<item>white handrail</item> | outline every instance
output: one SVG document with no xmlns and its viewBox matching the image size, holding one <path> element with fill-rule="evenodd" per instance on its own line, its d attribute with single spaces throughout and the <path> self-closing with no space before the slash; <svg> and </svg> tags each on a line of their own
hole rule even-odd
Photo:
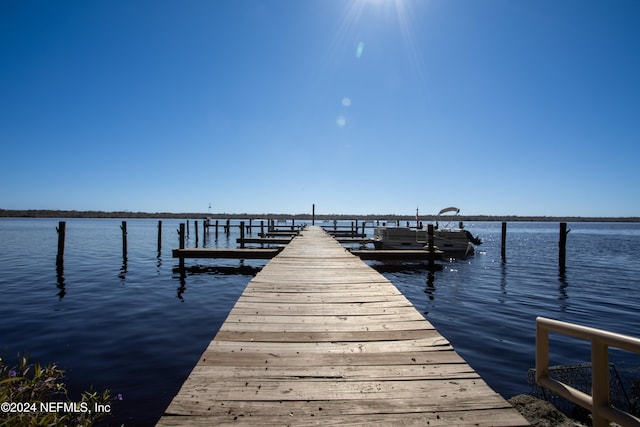
<svg viewBox="0 0 640 427">
<path fill-rule="evenodd" d="M 609 426 L 609 419 L 623 426 L 640 426 L 640 419 L 628 413 L 614 408 L 610 404 L 608 347 L 614 347 L 640 354 L 640 339 L 633 337 L 597 329 L 541 317 L 536 317 L 536 382 L 563 397 L 591 411 L 593 427 Z M 549 378 L 549 358 L 548 354 L 549 342 L 549 331 L 563 334 L 586 340 L 591 341 L 592 389 L 592 394 L 590 395 L 559 381 Z"/>
</svg>

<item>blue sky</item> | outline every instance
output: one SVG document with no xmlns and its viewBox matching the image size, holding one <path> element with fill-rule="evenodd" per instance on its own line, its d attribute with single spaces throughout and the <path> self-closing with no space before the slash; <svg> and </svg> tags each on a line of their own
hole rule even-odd
<svg viewBox="0 0 640 427">
<path fill-rule="evenodd" d="M 0 208 L 170 212 L 209 212 L 248 213 L 304 213 L 315 203 L 317 213 L 388 214 L 435 213 L 445 206 L 457 205 L 463 214 L 524 215 L 640 216 L 640 48 L 640 2 L 633 0 L 598 1 L 580 0 L 413 0 L 45 1 L 1 0 L 0 7 L 0 137 L 2 152 Z"/>
</svg>

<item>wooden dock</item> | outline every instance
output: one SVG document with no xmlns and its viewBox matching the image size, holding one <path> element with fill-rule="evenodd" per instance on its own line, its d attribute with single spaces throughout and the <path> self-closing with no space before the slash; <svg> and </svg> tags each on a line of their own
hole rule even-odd
<svg viewBox="0 0 640 427">
<path fill-rule="evenodd" d="M 407 425 L 529 425 L 499 394 L 493 391 L 438 332 L 389 281 L 349 252 L 318 227 L 310 227 L 302 232 L 251 281 L 159 422 L 158 426 L 217 425 L 386 425 L 400 423 Z"/>
<path fill-rule="evenodd" d="M 173 249 L 172 254 L 173 258 L 179 258 L 183 259 L 188 258 L 217 258 L 250 259 L 269 259 L 273 258 L 280 253 L 281 248 L 268 249 L 256 248 L 227 249 L 221 248 L 184 248 L 182 249 Z"/>
</svg>

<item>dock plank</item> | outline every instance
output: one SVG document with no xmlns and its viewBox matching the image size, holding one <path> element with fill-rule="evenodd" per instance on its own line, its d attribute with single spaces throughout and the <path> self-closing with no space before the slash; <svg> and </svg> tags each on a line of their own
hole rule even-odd
<svg viewBox="0 0 640 427">
<path fill-rule="evenodd" d="M 401 422 L 410 425 L 529 425 L 500 395 L 493 391 L 438 332 L 389 281 L 366 265 L 318 227 L 312 227 L 303 231 L 251 281 L 159 422 L 160 426 L 251 424 L 276 425 L 384 425 Z"/>
</svg>

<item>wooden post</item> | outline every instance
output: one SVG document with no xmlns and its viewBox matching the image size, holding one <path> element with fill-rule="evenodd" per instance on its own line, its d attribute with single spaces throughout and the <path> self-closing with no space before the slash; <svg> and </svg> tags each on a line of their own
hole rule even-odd
<svg viewBox="0 0 640 427">
<path fill-rule="evenodd" d="M 502 222 L 502 226 L 501 245 L 501 257 L 504 262 L 506 259 L 506 238 L 507 226 L 507 222 Z"/>
<path fill-rule="evenodd" d="M 56 260 L 57 268 L 62 269 L 64 262 L 64 249 L 65 243 L 66 225 L 66 221 L 60 221 L 58 226 L 56 230 L 58 234 L 58 250 Z"/>
<path fill-rule="evenodd" d="M 199 241 L 198 243 L 199 238 L 198 237 L 198 221 L 196 220 L 194 221 L 195 239 L 195 246 L 197 249 Z"/>
<path fill-rule="evenodd" d="M 261 230 L 260 237 L 265 237 L 264 228 L 264 220 L 261 220 L 260 223 Z"/>
<path fill-rule="evenodd" d="M 249 217 L 248 233 L 251 237 L 252 233 L 252 219 L 250 218 Z"/>
<path fill-rule="evenodd" d="M 435 267 L 435 263 L 434 261 L 435 257 L 434 248 L 434 228 L 433 224 L 428 224 L 428 244 L 429 258 L 428 262 L 430 271 L 433 271 Z"/>
<path fill-rule="evenodd" d="M 207 219 L 203 219 L 203 247 L 206 247 L 207 243 L 206 242 L 209 224 L 209 220 Z"/>
<path fill-rule="evenodd" d="M 122 231 L 122 237 L 123 249 L 122 247 L 123 253 L 123 261 L 126 262 L 127 258 L 127 226 L 126 221 L 122 221 L 121 229 Z"/>
<path fill-rule="evenodd" d="M 366 221 L 367 220 L 363 221 L 362 226 L 362 233 L 360 233 L 364 236 L 366 235 L 365 232 L 365 227 Z"/>
<path fill-rule="evenodd" d="M 186 224 L 186 234 L 187 238 L 189 237 L 190 233 L 189 219 L 188 221 L 187 219 Z"/>
<path fill-rule="evenodd" d="M 608 345 L 598 339 L 592 339 L 591 346 L 592 378 L 592 403 L 593 407 L 592 414 L 592 426 L 597 427 L 610 426 L 608 419 L 600 414 L 600 412 L 597 408 L 604 408 L 610 406 L 609 362 L 608 351 Z"/>
<path fill-rule="evenodd" d="M 180 223 L 178 232 L 179 236 L 179 248 L 184 250 L 185 246 L 185 225 L 184 223 Z M 179 265 L 180 269 L 184 270 L 184 258 L 180 256 L 179 261 Z"/>
<path fill-rule="evenodd" d="M 215 239 L 216 243 L 218 241 L 219 231 L 218 226 L 219 228 L 219 220 L 216 220 L 215 223 Z"/>
<path fill-rule="evenodd" d="M 244 221 L 241 221 L 240 224 L 240 247 L 243 248 L 245 247 L 244 239 L 245 237 L 245 225 Z"/>
<path fill-rule="evenodd" d="M 570 230 L 567 232 L 567 223 L 560 223 L 559 242 L 559 267 L 561 271 L 564 271 L 566 267 L 566 237 Z"/>
<path fill-rule="evenodd" d="M 294 231 L 295 229 L 295 218 L 292 218 L 291 229 L 291 231 Z"/>
<path fill-rule="evenodd" d="M 158 256 L 160 256 L 161 252 L 162 231 L 162 222 L 160 219 L 158 222 L 158 229 L 157 246 Z"/>
<path fill-rule="evenodd" d="M 312 226 L 315 225 L 315 204 L 313 204 L 312 207 Z"/>
<path fill-rule="evenodd" d="M 225 231 L 227 235 L 228 236 L 229 236 L 230 230 L 230 219 L 227 219 L 226 222 Z"/>
</svg>

